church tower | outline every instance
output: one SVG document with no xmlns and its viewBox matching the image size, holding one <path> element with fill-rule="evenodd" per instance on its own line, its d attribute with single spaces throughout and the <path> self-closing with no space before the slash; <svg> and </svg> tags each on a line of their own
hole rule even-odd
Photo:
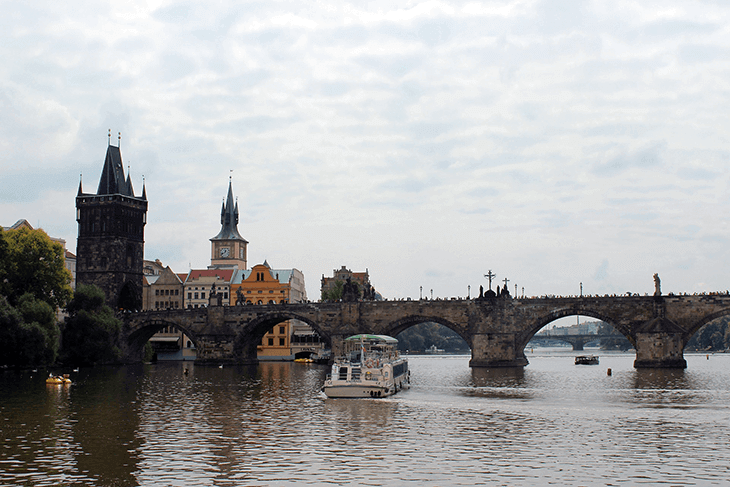
<svg viewBox="0 0 730 487">
<path fill-rule="evenodd" d="M 142 308 L 144 231 L 148 205 L 145 186 L 140 197 L 134 195 L 130 174 L 125 178 L 120 149 L 109 143 L 97 193 L 84 193 L 80 182 L 76 202 L 76 217 L 78 224 L 77 255 L 77 284 L 94 284 L 104 291 L 107 304 L 114 309 L 138 310 Z"/>
<path fill-rule="evenodd" d="M 236 268 L 244 271 L 247 267 L 247 246 L 248 242 L 239 234 L 237 227 L 239 216 L 238 204 L 234 200 L 232 189 L 232 183 L 229 178 L 229 185 L 227 198 L 222 207 L 221 216 L 221 223 L 222 227 L 219 233 L 214 237 L 210 239 L 211 243 L 211 262 L 210 269 L 221 269 Z"/>
</svg>

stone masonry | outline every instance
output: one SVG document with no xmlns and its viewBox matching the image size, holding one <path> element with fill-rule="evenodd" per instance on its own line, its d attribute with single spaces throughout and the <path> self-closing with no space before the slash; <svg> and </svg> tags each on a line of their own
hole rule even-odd
<svg viewBox="0 0 730 487">
<path fill-rule="evenodd" d="M 256 347 L 265 333 L 275 325 L 287 319 L 298 319 L 308 324 L 330 343 L 335 356 L 341 351 L 344 338 L 357 333 L 373 333 L 394 336 L 413 325 L 425 322 L 437 322 L 457 332 L 472 348 L 471 367 L 511 367 L 528 365 L 523 348 L 536 332 L 552 321 L 568 316 L 581 315 L 593 317 L 609 323 L 629 339 L 636 349 L 635 367 L 685 368 L 683 349 L 690 337 L 703 325 L 716 318 L 730 313 L 730 295 L 697 295 L 693 296 L 650 296 L 507 299 L 502 298 L 463 300 L 371 301 L 349 303 L 314 303 L 235 306 L 218 306 L 189 310 L 169 310 L 124 314 L 124 345 L 127 361 L 141 361 L 143 345 L 157 331 L 167 325 L 175 325 L 196 343 L 199 363 L 256 363 Z"/>
</svg>

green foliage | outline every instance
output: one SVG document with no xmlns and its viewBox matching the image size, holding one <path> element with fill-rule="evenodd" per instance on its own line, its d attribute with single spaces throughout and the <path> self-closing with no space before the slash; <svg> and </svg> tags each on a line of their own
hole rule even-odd
<svg viewBox="0 0 730 487">
<path fill-rule="evenodd" d="M 69 314 L 65 321 L 63 329 L 63 346 L 62 355 L 64 363 L 76 365 L 89 365 L 97 363 L 110 363 L 120 360 L 121 352 L 117 346 L 122 324 L 115 316 L 111 308 L 104 304 L 105 299 L 104 294 L 98 287 L 82 285 L 77 288 L 72 300 L 67 307 Z"/>
<path fill-rule="evenodd" d="M 339 301 L 342 297 L 343 292 L 344 288 L 344 281 L 336 280 L 333 284 L 331 288 L 327 291 L 322 290 L 321 295 L 321 301 Z"/>
<path fill-rule="evenodd" d="M 439 323 L 429 322 L 416 325 L 400 333 L 396 338 L 399 340 L 398 345 L 398 349 L 402 351 L 421 352 L 434 345 L 438 348 L 450 353 L 467 352 L 469 349 L 468 344 L 455 332 Z"/>
<path fill-rule="evenodd" d="M 51 365 L 56 361 L 59 343 L 59 333 L 54 312 L 49 304 L 27 293 L 20 298 L 18 307 L 13 307 L 4 296 L 0 296 L 0 351 L 0 365 L 26 366 Z"/>
<path fill-rule="evenodd" d="M 685 348 L 691 350 L 714 351 L 725 350 L 730 349 L 730 317 L 726 316 L 712 321 L 708 323 L 701 328 L 691 337 Z"/>
<path fill-rule="evenodd" d="M 30 292 L 35 298 L 46 302 L 55 308 L 63 308 L 73 293 L 70 286 L 71 274 L 64 266 L 64 250 L 61 244 L 53 242 L 43 230 L 20 229 L 5 231 L 0 230 L 0 294 L 6 296 L 11 305 L 17 305 L 20 297 Z"/>
</svg>

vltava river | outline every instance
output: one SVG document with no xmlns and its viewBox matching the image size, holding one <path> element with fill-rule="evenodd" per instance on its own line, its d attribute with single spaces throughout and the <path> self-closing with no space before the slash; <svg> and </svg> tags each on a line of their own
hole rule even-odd
<svg viewBox="0 0 730 487">
<path fill-rule="evenodd" d="M 730 354 L 687 355 L 687 371 L 633 370 L 633 354 L 602 354 L 599 366 L 573 366 L 574 352 L 567 349 L 538 349 L 527 354 L 531 365 L 519 370 L 470 370 L 467 356 L 410 357 L 413 387 L 388 399 L 327 399 L 320 391 L 327 367 L 289 363 L 263 363 L 255 368 L 189 366 L 188 376 L 180 363 L 85 369 L 71 375 L 75 384 L 66 388 L 45 386 L 45 372 L 0 371 L 0 485 L 201 486 L 279 485 L 508 485 L 726 485 L 730 480 Z"/>
</svg>

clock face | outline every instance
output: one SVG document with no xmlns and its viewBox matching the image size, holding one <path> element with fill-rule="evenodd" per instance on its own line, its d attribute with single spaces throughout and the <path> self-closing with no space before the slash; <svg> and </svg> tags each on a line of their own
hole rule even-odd
<svg viewBox="0 0 730 487">
<path fill-rule="evenodd" d="M 228 247 L 221 247 L 220 250 L 220 256 L 224 258 L 225 258 L 229 257 L 230 253 L 230 248 Z"/>
</svg>

